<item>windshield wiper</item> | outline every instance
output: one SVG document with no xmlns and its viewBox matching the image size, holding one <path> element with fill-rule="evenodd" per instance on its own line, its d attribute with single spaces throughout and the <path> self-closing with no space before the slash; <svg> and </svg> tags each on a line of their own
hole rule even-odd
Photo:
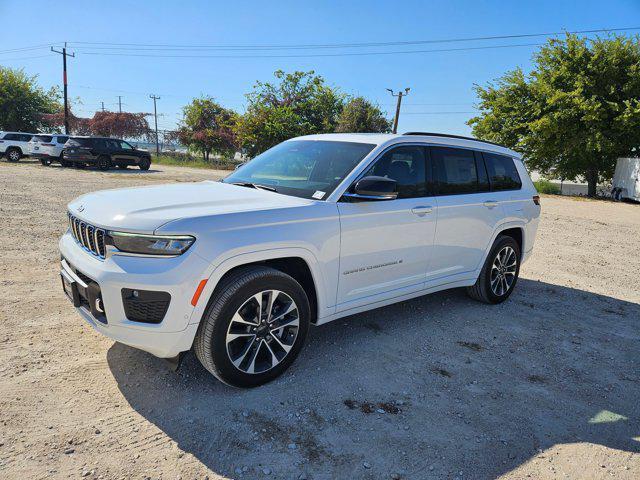
<svg viewBox="0 0 640 480">
<path fill-rule="evenodd" d="M 275 187 L 264 185 L 248 182 L 229 182 L 233 185 L 235 185 L 258 189 L 270 191 L 277 192 L 277 189 Z"/>
</svg>

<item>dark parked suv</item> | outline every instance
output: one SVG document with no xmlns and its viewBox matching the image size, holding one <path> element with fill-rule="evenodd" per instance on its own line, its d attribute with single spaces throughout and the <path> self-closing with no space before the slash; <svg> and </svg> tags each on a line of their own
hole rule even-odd
<svg viewBox="0 0 640 480">
<path fill-rule="evenodd" d="M 125 141 L 113 138 L 95 137 L 71 137 L 66 143 L 64 147 L 62 161 L 62 166 L 74 166 L 83 167 L 89 165 L 95 165 L 101 170 L 107 170 L 113 166 L 121 168 L 126 168 L 131 165 L 137 166 L 142 170 L 149 170 L 151 163 L 151 158 L 148 151 L 138 150 Z"/>
</svg>

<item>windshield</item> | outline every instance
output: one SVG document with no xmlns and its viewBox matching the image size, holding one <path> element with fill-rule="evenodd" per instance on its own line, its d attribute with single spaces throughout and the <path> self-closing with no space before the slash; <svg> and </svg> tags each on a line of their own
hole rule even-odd
<svg viewBox="0 0 640 480">
<path fill-rule="evenodd" d="M 325 199 L 347 175 L 375 146 L 371 144 L 331 141 L 297 140 L 282 143 L 261 154 L 223 180 L 226 183 L 239 183 L 270 187 L 281 193 L 306 198 Z"/>
</svg>

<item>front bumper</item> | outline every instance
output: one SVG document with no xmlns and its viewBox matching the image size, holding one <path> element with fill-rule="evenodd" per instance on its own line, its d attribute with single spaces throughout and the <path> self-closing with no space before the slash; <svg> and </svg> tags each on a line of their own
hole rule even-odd
<svg viewBox="0 0 640 480">
<path fill-rule="evenodd" d="M 150 258 L 114 255 L 102 261 L 91 255 L 77 243 L 68 231 L 60 238 L 59 247 L 64 261 L 84 279 L 89 278 L 99 286 L 104 317 L 94 315 L 86 303 L 75 308 L 79 314 L 97 331 L 114 340 L 148 352 L 158 357 L 169 358 L 190 349 L 198 327 L 198 323 L 189 323 L 194 308 L 190 302 L 201 279 L 207 277 L 208 263 L 191 250 L 178 257 L 168 258 Z M 162 321 L 156 324 L 144 323 L 128 319 L 125 313 L 122 294 L 122 288 L 138 290 L 168 292 L 172 298 Z"/>
</svg>

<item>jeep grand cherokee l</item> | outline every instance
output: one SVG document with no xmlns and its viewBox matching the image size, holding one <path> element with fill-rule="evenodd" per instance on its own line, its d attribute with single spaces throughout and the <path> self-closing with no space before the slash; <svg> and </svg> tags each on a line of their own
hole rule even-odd
<svg viewBox="0 0 640 480">
<path fill-rule="evenodd" d="M 477 140 L 437 134 L 334 134 L 297 137 L 271 148 L 220 181 L 109 190 L 81 196 L 68 205 L 69 230 L 60 239 L 62 285 L 77 310 L 92 327 L 115 340 L 175 361 L 192 348 L 204 367 L 226 384 L 245 387 L 260 385 L 278 376 L 292 363 L 302 348 L 310 324 L 317 325 L 356 313 L 445 289 L 464 286 L 473 298 L 493 305 L 507 299 L 517 283 L 520 266 L 532 252 L 540 211 L 539 198 L 518 154 L 504 147 Z"/>
<path fill-rule="evenodd" d="M 16 162 L 29 153 L 29 142 L 34 134 L 19 132 L 0 132 L 0 157 L 5 156 L 9 162 Z"/>
<path fill-rule="evenodd" d="M 62 166 L 69 166 L 73 165 L 83 167 L 87 165 L 95 165 L 101 170 L 107 170 L 114 166 L 121 168 L 127 168 L 127 166 L 137 166 L 142 170 L 149 170 L 151 163 L 151 157 L 148 151 L 136 149 L 126 141 L 113 138 L 93 137 L 70 137 L 65 146 L 62 155 Z"/>
</svg>

